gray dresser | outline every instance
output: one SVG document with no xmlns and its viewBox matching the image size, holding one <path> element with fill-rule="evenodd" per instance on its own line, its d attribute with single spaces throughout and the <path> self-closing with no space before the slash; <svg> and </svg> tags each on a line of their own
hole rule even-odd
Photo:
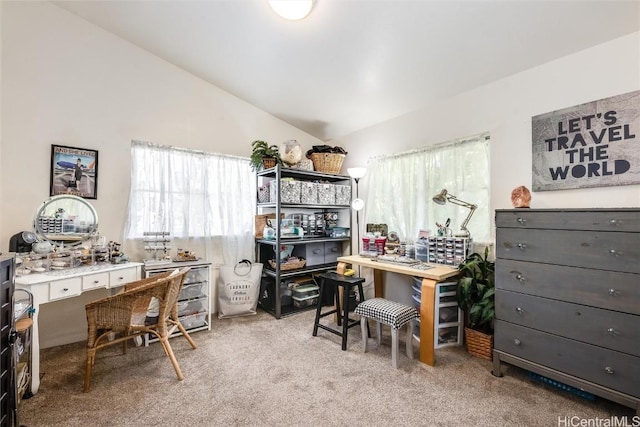
<svg viewBox="0 0 640 427">
<path fill-rule="evenodd" d="M 493 360 L 493 375 L 501 376 L 501 362 L 505 362 L 585 391 L 633 408 L 640 416 L 640 208 L 616 209 L 521 209 L 496 211 L 496 317 Z"/>
</svg>

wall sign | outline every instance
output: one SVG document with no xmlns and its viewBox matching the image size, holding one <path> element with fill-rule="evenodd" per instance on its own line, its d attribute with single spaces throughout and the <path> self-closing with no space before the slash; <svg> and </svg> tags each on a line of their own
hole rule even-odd
<svg viewBox="0 0 640 427">
<path fill-rule="evenodd" d="M 533 166 L 532 170 L 533 180 L 532 186 L 534 191 L 640 184 L 640 90 L 587 103 L 532 117 Z"/>
</svg>

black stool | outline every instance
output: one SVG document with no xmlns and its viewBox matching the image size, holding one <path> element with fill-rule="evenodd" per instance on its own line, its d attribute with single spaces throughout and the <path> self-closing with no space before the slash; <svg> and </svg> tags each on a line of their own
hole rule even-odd
<svg viewBox="0 0 640 427">
<path fill-rule="evenodd" d="M 349 296 L 353 288 L 357 285 L 359 296 L 359 302 L 364 301 L 364 296 L 362 284 L 365 280 L 364 278 L 342 275 L 335 272 L 326 272 L 319 275 L 321 279 L 319 292 L 321 296 L 326 285 L 335 286 L 335 308 L 322 314 L 322 302 L 318 301 L 313 331 L 313 336 L 317 336 L 318 328 L 321 328 L 342 337 L 342 350 L 345 351 L 347 347 L 347 337 L 348 329 L 360 324 L 360 320 L 354 320 L 349 318 Z M 338 313 L 337 322 L 338 326 L 342 326 L 342 331 L 336 330 L 320 323 L 321 318 L 335 313 Z M 338 288 L 338 286 L 343 288 L 341 303 Z"/>
</svg>

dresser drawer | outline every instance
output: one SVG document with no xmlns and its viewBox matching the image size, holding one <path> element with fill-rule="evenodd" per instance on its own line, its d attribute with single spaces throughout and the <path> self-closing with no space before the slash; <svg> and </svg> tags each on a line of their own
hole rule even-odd
<svg viewBox="0 0 640 427">
<path fill-rule="evenodd" d="M 80 295 L 82 291 L 82 277 L 75 277 L 56 281 L 50 283 L 49 288 L 49 300 L 55 300 Z"/>
<path fill-rule="evenodd" d="M 578 267 L 583 267 L 614 271 L 619 271 L 633 273 L 640 273 L 640 234 L 611 232 L 589 232 L 558 230 L 532 230 L 509 228 L 502 228 L 497 230 L 496 241 L 496 256 L 499 258 L 521 260 Z"/>
<path fill-rule="evenodd" d="M 502 259 L 496 261 L 496 288 L 534 295 L 618 311 L 640 315 L 640 275 L 636 274 L 555 265 Z"/>
<path fill-rule="evenodd" d="M 589 344 L 580 342 L 498 320 L 495 326 L 494 348 L 524 359 L 610 388 L 640 398 L 640 358 Z"/>
<path fill-rule="evenodd" d="M 135 266 L 130 268 L 125 268 L 109 272 L 109 286 L 110 288 L 122 286 L 127 283 L 135 281 L 139 279 L 138 274 L 138 270 Z"/>
<path fill-rule="evenodd" d="M 97 273 L 85 276 L 82 277 L 82 290 L 84 291 L 92 289 L 103 288 L 108 287 L 109 283 L 109 272 L 104 272 L 102 273 Z"/>
<path fill-rule="evenodd" d="M 572 210 L 555 210 L 551 211 L 537 210 L 520 210 L 497 210 L 495 219 L 497 228 L 505 227 L 510 228 L 535 229 L 578 230 L 599 231 L 640 232 L 640 210 L 592 210 L 588 211 Z"/>
<path fill-rule="evenodd" d="M 501 290 L 497 290 L 495 299 L 496 307 L 496 315 L 498 319 L 539 330 L 634 355 L 640 357 L 640 316 L 622 313 L 539 297 Z"/>
<path fill-rule="evenodd" d="M 324 263 L 332 263 L 337 262 L 337 258 L 342 255 L 342 242 L 324 242 Z"/>
</svg>

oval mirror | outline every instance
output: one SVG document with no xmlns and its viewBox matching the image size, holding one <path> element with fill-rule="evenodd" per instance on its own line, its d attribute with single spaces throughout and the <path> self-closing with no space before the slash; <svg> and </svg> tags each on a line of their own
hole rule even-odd
<svg viewBox="0 0 640 427">
<path fill-rule="evenodd" d="M 41 238 L 56 244 L 64 244 L 68 246 L 74 246 L 88 239 L 97 231 L 98 223 L 98 218 L 97 213 L 93 206 L 84 199 L 80 197 L 71 195 L 59 195 L 48 198 L 37 211 L 34 218 L 34 229 L 36 234 Z"/>
</svg>

